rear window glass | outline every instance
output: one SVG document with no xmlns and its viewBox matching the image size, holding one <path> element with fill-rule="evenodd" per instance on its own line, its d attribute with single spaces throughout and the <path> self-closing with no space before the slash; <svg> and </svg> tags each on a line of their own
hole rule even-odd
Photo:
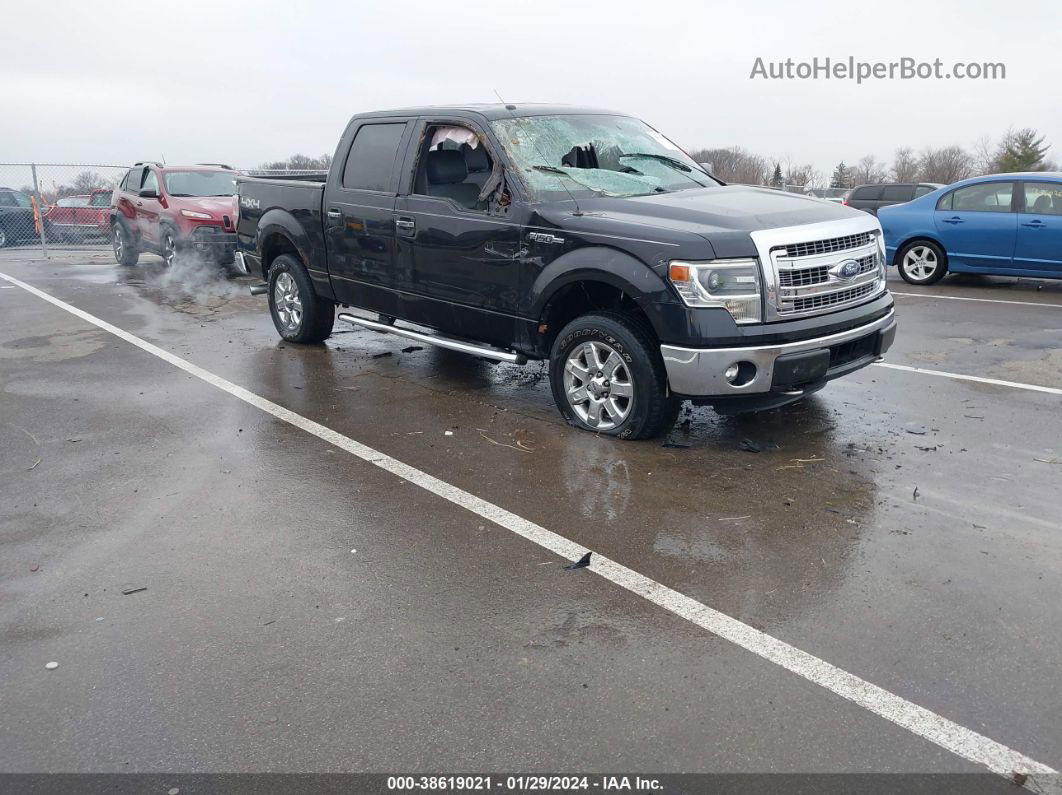
<svg viewBox="0 0 1062 795">
<path fill-rule="evenodd" d="M 971 212 L 1010 212 L 1011 198 L 1013 190 L 1013 183 L 1009 182 L 971 184 L 945 195 L 938 204 L 938 209 Z"/>
<path fill-rule="evenodd" d="M 890 201 L 905 202 L 911 200 L 914 196 L 914 191 L 913 186 L 907 185 L 893 185 L 884 187 L 882 196 L 883 200 Z"/>
<path fill-rule="evenodd" d="M 399 146 L 405 127 L 405 122 L 397 123 L 363 125 L 357 132 L 346 161 L 343 173 L 342 184 L 344 188 L 388 192 L 393 190 L 392 176 Z"/>
<path fill-rule="evenodd" d="M 849 200 L 877 200 L 881 198 L 882 190 L 882 186 L 865 186 L 856 189 Z"/>
</svg>

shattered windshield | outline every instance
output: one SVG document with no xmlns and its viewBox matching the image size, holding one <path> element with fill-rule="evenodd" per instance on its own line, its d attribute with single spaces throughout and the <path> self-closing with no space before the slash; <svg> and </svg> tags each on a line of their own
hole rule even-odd
<svg viewBox="0 0 1062 795">
<path fill-rule="evenodd" d="M 580 114 L 576 115 L 519 117 L 492 121 L 492 126 L 523 181 L 538 199 L 551 199 L 599 195 L 625 197 L 712 186 L 719 184 L 672 142 L 640 120 L 622 116 Z"/>
</svg>

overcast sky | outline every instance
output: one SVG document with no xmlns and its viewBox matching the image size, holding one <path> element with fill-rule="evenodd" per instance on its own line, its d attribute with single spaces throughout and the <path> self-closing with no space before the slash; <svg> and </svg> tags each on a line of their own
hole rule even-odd
<svg viewBox="0 0 1062 795">
<path fill-rule="evenodd" d="M 737 145 L 773 158 L 809 161 L 826 173 L 842 158 L 850 164 L 869 152 L 888 162 L 897 146 L 971 145 L 982 135 L 1000 136 L 1009 127 L 1037 127 L 1055 146 L 1048 155 L 1062 160 L 1062 4 L 1058 0 L 931 2 L 674 2 L 481 2 L 474 0 L 415 2 L 196 2 L 5 2 L 0 39 L 0 161 L 123 163 L 165 157 L 169 163 L 213 161 L 249 166 L 295 153 L 331 153 L 344 124 L 355 112 L 408 105 L 493 101 L 495 89 L 509 102 L 544 101 L 609 107 L 642 117 L 688 149 Z M 851 56 L 868 61 L 900 59 L 1004 62 L 1008 78 L 998 81 L 750 81 L 754 61 Z"/>
</svg>

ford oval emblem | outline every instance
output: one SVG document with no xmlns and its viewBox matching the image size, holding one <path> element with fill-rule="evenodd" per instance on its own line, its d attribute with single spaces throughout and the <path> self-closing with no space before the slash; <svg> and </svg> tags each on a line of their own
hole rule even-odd
<svg viewBox="0 0 1062 795">
<path fill-rule="evenodd" d="M 832 267 L 830 271 L 835 277 L 846 280 L 851 279 L 858 275 L 861 270 L 861 264 L 856 260 L 852 259 L 848 259 Z"/>
</svg>

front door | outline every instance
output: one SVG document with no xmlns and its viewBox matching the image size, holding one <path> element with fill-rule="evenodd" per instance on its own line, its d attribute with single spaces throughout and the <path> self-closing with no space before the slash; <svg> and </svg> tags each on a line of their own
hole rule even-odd
<svg viewBox="0 0 1062 795">
<path fill-rule="evenodd" d="M 973 270 L 994 271 L 1005 271 L 1013 267 L 1017 222 L 1017 215 L 1012 210 L 1012 199 L 1015 189 L 1015 183 L 1007 181 L 977 183 L 956 189 L 941 198 L 934 213 L 935 226 L 939 237 L 945 248 L 950 263 Z"/>
<path fill-rule="evenodd" d="M 420 143 L 408 195 L 399 196 L 396 215 L 399 261 L 404 318 L 457 335 L 472 337 L 506 345 L 515 339 L 516 315 L 519 299 L 522 250 L 520 224 L 509 217 L 508 209 L 490 196 L 480 197 L 493 172 L 497 156 L 482 133 L 469 122 L 439 121 L 424 122 L 417 139 Z"/>
<path fill-rule="evenodd" d="M 148 198 L 136 195 L 133 199 L 140 238 L 158 247 L 160 236 L 159 222 L 161 211 L 161 205 L 158 198 Z M 149 167 L 144 177 L 141 190 L 153 189 L 157 195 L 160 189 L 157 175 L 154 169 Z"/>
<path fill-rule="evenodd" d="M 1026 181 L 1024 185 L 1024 199 L 1018 215 L 1017 238 L 1015 253 L 1015 269 L 1039 271 L 1052 276 L 1062 275 L 1062 182 Z"/>
<path fill-rule="evenodd" d="M 395 270 L 395 227 L 394 218 L 397 187 L 397 170 L 402 160 L 408 124 L 406 119 L 372 119 L 347 132 L 336 155 L 343 158 L 341 167 L 333 167 L 325 190 L 323 211 L 329 275 L 336 298 L 341 302 L 391 315 L 397 314 L 398 303 Z"/>
</svg>

